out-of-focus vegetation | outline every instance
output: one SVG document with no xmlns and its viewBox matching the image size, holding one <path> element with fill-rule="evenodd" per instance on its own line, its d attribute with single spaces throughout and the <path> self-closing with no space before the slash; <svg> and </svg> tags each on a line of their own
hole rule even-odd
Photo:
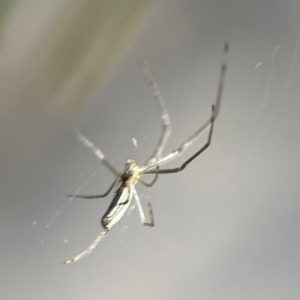
<svg viewBox="0 0 300 300">
<path fill-rule="evenodd" d="M 40 147 L 51 138 L 55 132 L 76 116 L 89 100 L 89 95 L 96 86 L 102 85 L 124 52 L 131 46 L 143 24 L 154 0 L 66 0 L 44 1 L 31 0 L 25 1 L 1 1 L 0 8 L 0 136 L 1 143 L 0 156 L 0 165 L 8 162 L 22 155 L 27 154 Z"/>
</svg>

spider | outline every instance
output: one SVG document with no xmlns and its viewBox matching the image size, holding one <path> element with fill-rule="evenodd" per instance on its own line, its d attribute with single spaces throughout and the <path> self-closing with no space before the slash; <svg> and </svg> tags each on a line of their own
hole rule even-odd
<svg viewBox="0 0 300 300">
<path fill-rule="evenodd" d="M 216 101 L 215 105 L 212 105 L 212 112 L 210 118 L 193 134 L 175 150 L 165 156 L 161 155 L 166 145 L 171 132 L 171 122 L 162 97 L 158 87 L 153 78 L 145 62 L 140 62 L 140 66 L 147 79 L 148 84 L 153 93 L 153 97 L 156 101 L 159 109 L 162 123 L 162 131 L 160 139 L 156 148 L 152 156 L 142 165 L 137 164 L 135 160 L 130 159 L 126 162 L 124 171 L 120 173 L 107 161 L 101 150 L 85 137 L 77 131 L 77 138 L 85 147 L 89 148 L 104 165 L 110 171 L 114 174 L 116 178 L 106 193 L 99 195 L 86 196 L 82 195 L 67 195 L 71 197 L 87 199 L 105 198 L 115 187 L 115 191 L 111 203 L 101 220 L 103 231 L 86 250 L 64 263 L 67 264 L 75 262 L 91 253 L 109 231 L 121 218 L 125 213 L 134 197 L 139 211 L 142 226 L 154 227 L 154 218 L 152 208 L 150 203 L 148 203 L 148 208 L 151 221 L 147 222 L 135 186 L 139 182 L 150 188 L 156 181 L 159 174 L 168 174 L 182 171 L 191 162 L 208 148 L 211 142 L 214 122 L 219 113 L 225 76 L 227 66 L 228 44 L 224 44 L 224 50 L 219 83 Z M 205 145 L 179 167 L 170 169 L 159 169 L 160 166 L 167 163 L 183 154 L 186 149 L 191 146 L 198 137 L 209 128 L 208 140 Z M 149 183 L 142 181 L 141 176 L 146 174 L 154 174 L 153 180 Z"/>
</svg>

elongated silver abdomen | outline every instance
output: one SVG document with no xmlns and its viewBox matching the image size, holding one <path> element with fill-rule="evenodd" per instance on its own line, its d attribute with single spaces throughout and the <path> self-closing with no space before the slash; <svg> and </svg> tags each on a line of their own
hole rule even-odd
<svg viewBox="0 0 300 300">
<path fill-rule="evenodd" d="M 103 228 L 108 230 L 120 220 L 128 208 L 131 202 L 133 194 L 133 192 L 129 187 L 128 188 L 124 182 L 120 182 L 122 183 L 117 187 L 113 198 L 108 209 L 107 210 L 101 220 L 101 225 L 102 223 Z"/>
</svg>

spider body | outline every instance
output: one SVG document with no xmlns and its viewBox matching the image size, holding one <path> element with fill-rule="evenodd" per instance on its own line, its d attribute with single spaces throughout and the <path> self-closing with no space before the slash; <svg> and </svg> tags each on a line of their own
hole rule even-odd
<svg viewBox="0 0 300 300">
<path fill-rule="evenodd" d="M 126 161 L 125 168 L 122 174 L 121 175 L 121 180 L 127 185 L 125 186 L 129 186 L 132 184 L 136 184 L 141 176 L 141 168 L 136 164 L 135 160 L 130 159 Z"/>
<path fill-rule="evenodd" d="M 128 208 L 129 207 L 133 197 L 133 191 L 132 187 L 137 183 L 141 175 L 138 166 L 134 160 L 128 160 L 126 164 L 123 172 L 117 179 L 115 186 L 115 190 L 113 198 L 107 210 L 103 216 L 101 220 L 102 227 L 106 230 L 108 230 L 120 220 L 125 213 Z"/>
<path fill-rule="evenodd" d="M 171 132 L 171 121 L 160 92 L 147 66 L 144 62 L 140 64 L 143 72 L 147 78 L 147 82 L 153 93 L 153 97 L 156 101 L 159 109 L 162 123 L 162 131 L 160 139 L 156 148 L 152 155 L 143 165 L 139 165 L 133 160 L 127 160 L 124 171 L 120 173 L 106 160 L 104 154 L 94 144 L 78 132 L 77 138 L 85 146 L 90 149 L 115 176 L 115 180 L 109 188 L 107 192 L 101 195 L 86 196 L 78 195 L 69 195 L 69 197 L 83 198 L 87 199 L 104 198 L 115 188 L 114 196 L 107 210 L 101 220 L 101 223 L 104 230 L 86 250 L 75 257 L 65 262 L 67 264 L 74 262 L 88 255 L 95 248 L 108 232 L 122 217 L 128 209 L 133 198 L 135 199 L 139 212 L 142 225 L 148 227 L 154 227 L 154 220 L 152 208 L 149 202 L 148 207 L 150 218 L 150 222 L 147 222 L 136 190 L 135 185 L 139 182 L 150 188 L 156 181 L 159 174 L 167 174 L 180 172 L 192 161 L 210 146 L 213 130 L 214 122 L 218 115 L 220 107 L 227 63 L 228 45 L 225 43 L 219 84 L 218 89 L 216 103 L 212 107 L 212 112 L 210 118 L 194 133 L 175 150 L 167 155 L 163 156 L 163 151 L 166 145 Z M 177 158 L 184 153 L 186 149 L 190 147 L 200 135 L 209 129 L 208 138 L 207 142 L 192 156 L 179 167 L 171 169 L 158 169 L 163 165 Z M 148 174 L 154 174 L 153 180 L 149 183 L 144 182 L 140 177 Z"/>
<path fill-rule="evenodd" d="M 116 189 L 112 200 L 107 210 L 103 216 L 101 220 L 102 227 L 107 230 L 108 230 L 120 220 L 128 208 L 131 202 L 132 198 L 132 191 L 127 187 L 126 182 L 122 181 L 121 181 L 116 185 Z"/>
</svg>

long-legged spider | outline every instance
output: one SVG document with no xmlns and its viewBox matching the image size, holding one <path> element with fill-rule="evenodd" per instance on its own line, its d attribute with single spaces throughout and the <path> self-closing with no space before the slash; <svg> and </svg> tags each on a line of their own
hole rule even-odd
<svg viewBox="0 0 300 300">
<path fill-rule="evenodd" d="M 103 231 L 86 250 L 73 258 L 64 262 L 67 264 L 75 262 L 91 253 L 108 232 L 122 217 L 128 208 L 133 198 L 135 199 L 139 212 L 142 225 L 148 227 L 154 227 L 154 220 L 152 208 L 150 203 L 148 203 L 150 222 L 147 222 L 137 193 L 134 185 L 139 182 L 150 188 L 156 181 L 159 174 L 166 174 L 180 172 L 192 161 L 204 151 L 208 148 L 211 142 L 214 122 L 219 113 L 227 63 L 228 49 L 228 44 L 224 44 L 223 58 L 217 96 L 215 105 L 212 105 L 212 112 L 210 117 L 200 128 L 175 150 L 166 156 L 161 156 L 166 145 L 171 132 L 171 122 L 162 97 L 157 85 L 153 79 L 151 74 L 145 62 L 141 62 L 141 67 L 147 79 L 147 82 L 153 93 L 153 96 L 157 103 L 160 112 L 163 128 L 159 142 L 152 156 L 142 165 L 137 164 L 134 160 L 127 160 L 124 171 L 120 173 L 106 160 L 102 151 L 98 148 L 84 136 L 78 133 L 78 139 L 83 145 L 92 150 L 97 157 L 116 177 L 116 179 L 109 188 L 107 192 L 101 195 L 86 196 L 80 195 L 68 195 L 72 197 L 88 199 L 102 198 L 107 196 L 115 186 L 115 192 L 110 205 L 101 220 Z M 196 139 L 209 128 L 208 140 L 205 145 L 179 167 L 171 169 L 158 169 L 161 165 L 165 164 L 178 157 L 189 147 L 193 144 Z M 155 174 L 154 179 L 149 183 L 144 182 L 139 178 L 145 174 Z"/>
</svg>

